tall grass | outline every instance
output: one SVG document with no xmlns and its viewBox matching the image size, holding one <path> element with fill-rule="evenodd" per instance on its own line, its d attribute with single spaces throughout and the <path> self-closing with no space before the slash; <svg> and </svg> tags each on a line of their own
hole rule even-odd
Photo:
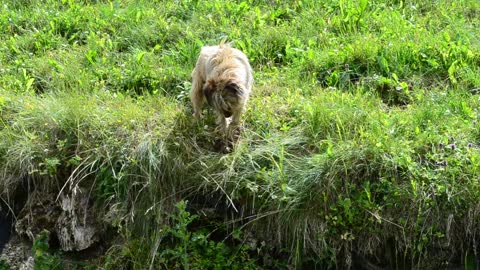
<svg viewBox="0 0 480 270">
<path fill-rule="evenodd" d="M 244 233 L 244 241 L 257 241 L 249 255 L 258 258 L 257 265 L 271 268 L 275 264 L 267 259 L 271 255 L 295 267 L 365 267 L 370 264 L 393 268 L 436 268 L 451 264 L 469 264 L 478 244 L 480 151 L 479 104 L 480 75 L 479 26 L 480 3 L 473 1 L 339 1 L 182 1 L 44 1 L 7 1 L 0 12 L 0 162 L 2 198 L 11 203 L 16 189 L 28 182 L 29 191 L 45 190 L 51 193 L 72 192 L 78 187 L 88 190 L 103 222 L 116 229 L 123 240 L 123 247 L 113 247 L 105 257 L 107 267 L 143 269 L 148 266 L 162 268 L 162 246 L 169 246 L 163 228 L 177 224 L 175 203 L 185 199 L 191 201 L 186 209 L 203 217 L 192 230 L 207 226 L 212 237 L 229 242 L 239 229 Z M 191 72 L 201 46 L 218 43 L 225 38 L 248 55 L 255 71 L 256 82 L 244 119 L 244 131 L 234 152 L 223 154 L 215 151 L 214 119 L 210 112 L 199 122 L 192 119 L 188 96 Z"/>
</svg>

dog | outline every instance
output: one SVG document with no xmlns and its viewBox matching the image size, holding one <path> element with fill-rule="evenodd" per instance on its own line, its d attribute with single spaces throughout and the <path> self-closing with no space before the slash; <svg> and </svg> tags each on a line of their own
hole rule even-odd
<svg viewBox="0 0 480 270">
<path fill-rule="evenodd" d="M 202 107 L 205 100 L 214 110 L 216 118 L 217 131 L 231 140 L 235 132 L 239 132 L 241 117 L 244 111 L 252 89 L 253 83 L 253 72 L 248 59 L 244 53 L 237 49 L 233 48 L 227 44 L 221 44 L 216 46 L 206 46 L 202 48 L 194 69 L 192 73 L 192 87 L 190 96 L 193 109 L 193 114 L 196 119 L 202 118 Z"/>
</svg>

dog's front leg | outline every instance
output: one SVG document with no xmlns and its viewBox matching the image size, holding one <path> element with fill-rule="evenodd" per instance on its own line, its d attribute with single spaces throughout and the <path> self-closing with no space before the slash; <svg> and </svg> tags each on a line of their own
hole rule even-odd
<svg viewBox="0 0 480 270">
<path fill-rule="evenodd" d="M 202 113 L 201 115 L 202 108 L 204 101 L 204 94 L 202 88 L 203 84 L 202 80 L 198 78 L 198 75 L 194 73 L 194 74 L 192 82 L 192 88 L 190 96 L 192 104 L 193 110 L 193 114 L 196 119 L 198 119 L 202 118 Z"/>
<path fill-rule="evenodd" d="M 233 142 L 237 141 L 240 135 L 241 129 L 241 116 L 243 112 L 243 110 L 235 110 L 232 116 L 232 120 L 229 126 L 228 127 L 228 135 L 229 139 L 233 141 Z"/>
<path fill-rule="evenodd" d="M 216 126 L 217 124 L 216 132 L 220 134 L 221 136 L 225 136 L 227 131 L 227 121 L 223 114 L 217 111 L 215 111 L 216 117 Z"/>
</svg>

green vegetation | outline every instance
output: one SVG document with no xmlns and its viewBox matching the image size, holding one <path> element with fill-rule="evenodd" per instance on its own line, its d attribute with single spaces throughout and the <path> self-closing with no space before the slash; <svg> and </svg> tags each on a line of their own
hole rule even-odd
<svg viewBox="0 0 480 270">
<path fill-rule="evenodd" d="M 61 261 L 59 257 L 49 254 L 49 231 L 42 231 L 37 237 L 34 241 L 32 251 L 35 261 L 35 269 L 41 270 L 45 270 L 62 269 L 61 265 Z"/>
<path fill-rule="evenodd" d="M 15 189 L 27 181 L 30 188 L 51 193 L 70 192 L 78 186 L 90 192 L 98 213 L 121 236 L 123 248 L 112 247 L 97 266 L 104 269 L 189 268 L 229 269 L 237 263 L 254 268 L 279 268 L 288 265 L 298 268 L 346 268 L 368 264 L 401 269 L 436 269 L 459 263 L 468 269 L 475 267 L 480 226 L 480 95 L 480 2 L 475 0 L 403 1 L 372 0 L 236 1 L 142 1 L 6 0 L 0 10 L 0 193 L 10 204 Z M 244 117 L 245 127 L 235 151 L 225 154 L 215 152 L 214 120 L 211 114 L 198 123 L 192 118 L 189 100 L 190 75 L 201 47 L 218 43 L 225 38 L 248 55 L 255 73 L 255 86 Z M 246 248 L 245 243 L 253 239 L 262 245 Z M 175 204 L 186 199 L 189 207 Z"/>
<path fill-rule="evenodd" d="M 256 265 L 256 261 L 249 258 L 249 248 L 245 245 L 241 244 L 236 248 L 231 248 L 223 242 L 218 242 L 209 240 L 209 232 L 203 229 L 192 233 L 188 227 L 199 216 L 192 216 L 186 210 L 186 205 L 183 200 L 176 205 L 178 212 L 171 216 L 174 222 L 172 227 L 167 226 L 158 229 L 159 233 L 157 244 L 154 251 L 155 256 L 148 267 L 156 266 L 165 269 L 263 269 Z M 135 268 L 132 262 L 125 260 L 128 256 L 120 257 L 113 255 L 104 266 L 108 269 L 130 269 Z M 127 254 L 131 252 L 138 257 L 143 255 L 134 253 L 144 252 L 139 249 L 135 242 L 128 246 L 121 247 L 123 253 Z M 236 230 L 235 235 L 235 240 L 241 240 L 241 233 Z M 146 268 L 146 266 L 141 264 L 136 267 L 142 268 Z"/>
</svg>

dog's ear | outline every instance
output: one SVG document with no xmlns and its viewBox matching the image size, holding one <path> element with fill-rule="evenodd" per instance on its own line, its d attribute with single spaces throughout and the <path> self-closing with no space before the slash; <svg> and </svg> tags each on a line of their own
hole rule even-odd
<svg viewBox="0 0 480 270">
<path fill-rule="evenodd" d="M 242 90 L 240 86 L 236 83 L 231 81 L 232 82 L 227 83 L 225 87 L 226 90 L 231 92 L 237 95 L 240 95 Z"/>
<path fill-rule="evenodd" d="M 216 82 L 214 80 L 210 79 L 211 80 L 208 80 L 206 84 L 208 85 L 206 86 L 212 89 L 216 89 Z"/>
<path fill-rule="evenodd" d="M 213 80 L 209 80 L 205 83 L 204 90 L 205 95 L 210 95 L 214 93 L 217 89 L 217 86 L 215 81 Z"/>
</svg>

